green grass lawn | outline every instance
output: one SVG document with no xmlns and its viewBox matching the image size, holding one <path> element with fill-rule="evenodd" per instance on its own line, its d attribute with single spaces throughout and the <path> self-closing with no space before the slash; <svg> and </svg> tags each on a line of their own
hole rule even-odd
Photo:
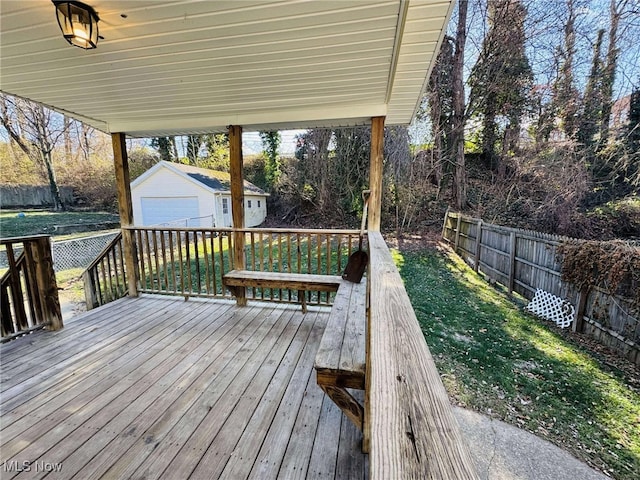
<svg viewBox="0 0 640 480">
<path fill-rule="evenodd" d="M 624 373 L 600 362 L 585 350 L 562 337 L 554 326 L 523 312 L 505 295 L 488 285 L 456 256 L 431 250 L 418 253 L 394 253 L 423 331 L 449 394 L 455 402 L 523 428 L 551 441 L 593 466 L 618 479 L 640 479 L 640 392 L 627 382 Z"/>
<path fill-rule="evenodd" d="M 40 234 L 54 234 L 54 225 L 66 225 L 85 224 L 92 225 L 104 222 L 118 222 L 119 216 L 115 214 L 103 212 L 54 212 L 42 210 L 2 210 L 0 213 L 0 236 L 4 238 L 11 237 L 17 237 Z M 20 212 L 24 213 L 24 217 L 17 216 Z"/>
</svg>

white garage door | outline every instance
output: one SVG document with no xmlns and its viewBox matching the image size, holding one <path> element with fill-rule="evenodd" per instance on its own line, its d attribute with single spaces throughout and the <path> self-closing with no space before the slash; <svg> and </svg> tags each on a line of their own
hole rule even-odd
<svg viewBox="0 0 640 480">
<path fill-rule="evenodd" d="M 141 203 L 142 219 L 144 225 L 154 225 L 171 223 L 172 226 L 187 226 L 186 219 L 194 219 L 188 221 L 188 226 L 200 226 L 199 219 L 195 219 L 199 214 L 198 197 L 141 197 Z"/>
</svg>

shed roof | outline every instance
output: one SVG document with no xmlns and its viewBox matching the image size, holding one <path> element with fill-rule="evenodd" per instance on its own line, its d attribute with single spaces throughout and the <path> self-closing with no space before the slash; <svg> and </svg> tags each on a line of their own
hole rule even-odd
<svg viewBox="0 0 640 480">
<path fill-rule="evenodd" d="M 140 176 L 130 183 L 132 188 L 148 179 L 155 172 L 162 168 L 166 168 L 188 180 L 195 182 L 209 190 L 218 193 L 230 193 L 231 178 L 229 173 L 182 164 L 164 161 L 160 161 Z M 254 184 L 244 180 L 244 191 L 245 195 L 253 195 L 268 196 L 268 194 Z"/>
<path fill-rule="evenodd" d="M 85 122 L 105 132 L 121 132 L 138 137 L 226 131 L 228 125 L 241 125 L 248 130 L 342 126 L 368 123 L 373 116 L 386 116 L 386 124 L 409 124 L 414 115 L 452 8 L 452 0 L 242 0 L 187 0 L 178 2 L 165 0 L 84 0 L 98 12 L 101 39 L 97 49 L 87 51 L 69 46 L 62 37 L 51 0 L 1 0 L 0 64 L 0 91 L 37 101 Z"/>
</svg>

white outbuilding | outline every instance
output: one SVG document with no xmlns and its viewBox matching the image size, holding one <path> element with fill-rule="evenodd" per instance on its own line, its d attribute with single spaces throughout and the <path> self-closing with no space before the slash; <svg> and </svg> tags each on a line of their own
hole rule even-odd
<svg viewBox="0 0 640 480">
<path fill-rule="evenodd" d="M 161 161 L 131 182 L 131 191 L 134 220 L 135 226 L 147 226 L 230 227 L 232 223 L 230 181 L 229 173 L 169 162 Z M 251 183 L 244 181 L 244 191 L 245 227 L 257 226 L 264 222 L 267 212 L 266 201 L 268 194 Z"/>
</svg>

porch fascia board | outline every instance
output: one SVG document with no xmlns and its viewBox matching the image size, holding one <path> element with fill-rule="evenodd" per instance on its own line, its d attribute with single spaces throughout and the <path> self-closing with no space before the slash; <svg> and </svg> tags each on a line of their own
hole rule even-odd
<svg viewBox="0 0 640 480">
<path fill-rule="evenodd" d="M 168 118 L 160 120 L 151 120 L 140 122 L 110 122 L 107 126 L 107 130 L 111 132 L 126 132 L 129 137 L 148 137 L 169 135 L 197 133 L 228 133 L 228 125 L 242 125 L 244 131 L 278 130 L 345 126 L 364 125 L 370 124 L 372 117 L 385 116 L 387 111 L 387 105 L 366 105 L 358 107 L 338 106 L 330 106 L 308 110 L 294 109 L 220 115 L 213 115 L 209 117 L 179 118 Z"/>
</svg>

